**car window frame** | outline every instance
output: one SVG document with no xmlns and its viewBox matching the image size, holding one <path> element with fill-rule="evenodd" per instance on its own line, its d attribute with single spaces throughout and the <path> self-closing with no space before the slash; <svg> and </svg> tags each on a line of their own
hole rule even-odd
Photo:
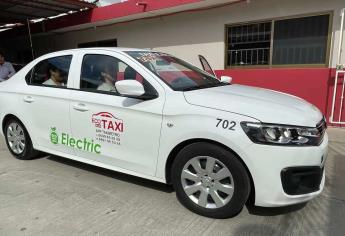
<svg viewBox="0 0 345 236">
<path fill-rule="evenodd" d="M 67 54 L 55 55 L 43 58 L 35 63 L 34 65 L 30 67 L 30 70 L 26 73 L 25 77 L 25 81 L 28 86 L 45 87 L 51 88 L 66 89 L 72 89 L 68 87 L 69 83 L 70 80 L 72 84 L 72 78 L 70 78 L 71 74 L 71 69 L 73 65 L 75 56 L 73 53 L 69 53 Z M 41 84 L 35 84 L 31 83 L 32 75 L 33 77 L 34 68 L 42 62 L 53 58 L 65 57 L 67 56 L 71 56 L 71 60 L 68 73 L 66 86 L 60 86 Z M 30 82 L 28 82 L 27 77 L 30 73 Z"/>
<path fill-rule="evenodd" d="M 85 92 L 101 94 L 108 95 L 113 95 L 111 96 L 130 98 L 144 100 L 151 100 L 155 99 L 159 97 L 159 93 L 149 80 L 144 77 L 140 72 L 127 62 L 119 58 L 112 53 L 106 52 L 101 52 L 89 51 L 91 52 L 83 51 L 79 56 L 78 70 L 79 76 L 74 88 L 72 89 L 75 90 Z M 106 91 L 102 90 L 93 89 L 81 88 L 82 76 L 82 71 L 83 63 L 85 59 L 85 56 L 89 56 L 87 55 L 91 55 L 104 56 L 111 57 L 129 66 L 133 69 L 151 86 L 155 93 L 156 94 L 152 94 L 152 98 L 146 99 L 145 96 L 133 96 L 123 95 L 117 92 Z M 132 59 L 131 62 L 133 62 Z"/>
</svg>

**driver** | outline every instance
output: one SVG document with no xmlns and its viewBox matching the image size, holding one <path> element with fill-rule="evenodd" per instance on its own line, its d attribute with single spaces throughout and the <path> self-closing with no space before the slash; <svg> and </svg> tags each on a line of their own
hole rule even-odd
<svg viewBox="0 0 345 236">
<path fill-rule="evenodd" d="M 112 92 L 116 91 L 115 85 L 114 85 L 116 81 L 115 77 L 111 75 L 114 75 L 115 69 L 111 64 L 107 64 L 109 65 L 105 65 L 102 72 L 101 73 L 101 77 L 102 83 L 98 86 L 97 90 L 108 91 Z"/>
</svg>

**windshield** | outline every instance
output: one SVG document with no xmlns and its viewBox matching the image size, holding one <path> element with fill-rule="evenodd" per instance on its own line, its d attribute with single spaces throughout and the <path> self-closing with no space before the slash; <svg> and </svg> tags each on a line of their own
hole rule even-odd
<svg viewBox="0 0 345 236">
<path fill-rule="evenodd" d="M 216 78 L 210 74 L 182 60 L 172 56 L 164 53 L 152 52 L 135 51 L 127 52 L 128 54 L 154 73 L 159 77 L 175 91 L 187 91 L 205 88 L 215 87 L 225 85 Z"/>
</svg>

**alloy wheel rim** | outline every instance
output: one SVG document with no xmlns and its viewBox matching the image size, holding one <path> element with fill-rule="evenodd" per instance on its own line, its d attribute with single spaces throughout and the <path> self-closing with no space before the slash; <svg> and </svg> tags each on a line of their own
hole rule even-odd
<svg viewBox="0 0 345 236">
<path fill-rule="evenodd" d="M 211 209 L 221 208 L 227 204 L 232 198 L 234 191 L 234 183 L 232 175 L 229 169 L 219 160 L 208 156 L 197 156 L 188 161 L 183 168 L 181 175 L 181 181 L 184 192 L 192 201 L 201 207 Z"/>
<path fill-rule="evenodd" d="M 7 129 L 7 137 L 8 143 L 11 149 L 14 153 L 19 155 L 20 154 L 24 151 L 25 147 L 25 134 L 23 128 L 18 123 L 14 122 L 10 124 Z"/>
</svg>

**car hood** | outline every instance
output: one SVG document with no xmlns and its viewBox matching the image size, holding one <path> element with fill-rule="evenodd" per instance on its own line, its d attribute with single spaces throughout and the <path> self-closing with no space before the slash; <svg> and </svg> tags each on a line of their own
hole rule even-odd
<svg viewBox="0 0 345 236">
<path fill-rule="evenodd" d="M 190 104 L 215 109 L 236 113 L 251 117 L 260 120 L 261 122 L 270 123 L 285 124 L 303 126 L 315 127 L 318 122 L 320 122 L 323 116 L 319 110 L 313 105 L 300 98 L 287 94 L 266 89 L 239 85 L 227 85 L 229 86 L 224 86 L 190 91 L 184 92 L 185 99 Z"/>
</svg>

